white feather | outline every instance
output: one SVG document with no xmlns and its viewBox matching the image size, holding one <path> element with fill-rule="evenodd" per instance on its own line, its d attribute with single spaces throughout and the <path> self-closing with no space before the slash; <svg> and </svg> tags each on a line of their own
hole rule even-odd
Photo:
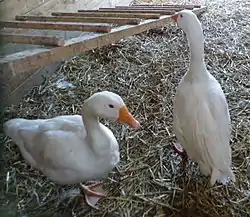
<svg viewBox="0 0 250 217">
<path fill-rule="evenodd" d="M 227 101 L 220 85 L 216 79 L 207 71 L 204 61 L 203 54 L 204 45 L 203 44 L 204 39 L 201 31 L 201 27 L 196 16 L 190 11 L 185 11 L 179 12 L 183 14 L 183 20 L 179 20 L 179 25 L 182 26 L 188 37 L 190 43 L 191 57 L 191 62 L 189 70 L 184 76 L 178 86 L 174 102 L 174 129 L 177 139 L 186 151 L 189 157 L 190 157 L 199 164 L 201 171 L 204 175 L 211 175 L 210 182 L 213 186 L 217 180 L 225 184 L 230 177 L 232 181 L 235 181 L 235 177 L 231 169 L 231 157 L 230 136 L 230 118 Z M 189 33 L 189 29 L 193 29 Z M 196 33 L 193 35 L 194 29 Z M 184 25 L 186 21 L 186 26 Z"/>
<path fill-rule="evenodd" d="M 4 124 L 4 130 L 7 136 L 11 137 L 13 141 L 19 148 L 24 159 L 33 167 L 40 170 L 50 179 L 61 184 L 73 184 L 85 181 L 100 179 L 107 175 L 109 171 L 116 166 L 120 159 L 118 143 L 112 132 L 105 126 L 98 121 L 98 116 L 112 120 L 117 120 L 120 116 L 119 110 L 125 106 L 122 99 L 117 95 L 113 93 L 103 91 L 92 96 L 85 102 L 82 116 L 80 115 L 65 115 L 47 119 L 29 120 L 20 118 L 16 118 L 8 121 Z M 125 116 L 131 115 L 130 119 L 124 121 L 128 124 L 139 125 L 137 121 L 133 118 L 131 114 L 127 112 Z M 113 108 L 109 108 L 109 104 L 113 104 Z"/>
</svg>

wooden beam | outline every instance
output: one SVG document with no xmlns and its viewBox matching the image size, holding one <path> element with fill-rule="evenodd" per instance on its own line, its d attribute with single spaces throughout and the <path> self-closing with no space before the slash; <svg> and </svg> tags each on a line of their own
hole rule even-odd
<svg viewBox="0 0 250 217">
<path fill-rule="evenodd" d="M 195 7 L 189 5 L 185 7 L 184 5 L 182 6 L 177 7 L 171 6 L 163 6 L 165 5 L 161 6 L 162 5 L 155 6 L 157 5 L 151 6 L 152 5 L 144 6 L 140 5 L 134 6 L 124 6 L 118 5 L 120 6 L 116 6 L 113 8 L 118 8 L 122 9 L 120 8 L 124 9 L 122 8 L 135 9 L 143 8 L 148 9 L 170 9 L 170 10 L 174 8 L 180 9 L 185 8 L 189 8 L 191 9 Z"/>
<path fill-rule="evenodd" d="M 11 33 L 0 33 L 0 37 L 3 41 L 5 43 L 10 43 L 29 44 L 37 45 L 52 46 L 64 46 L 65 42 L 64 39 L 54 36 L 50 36 L 32 35 L 17 34 Z"/>
<path fill-rule="evenodd" d="M 90 23 L 109 23 L 123 25 L 129 24 L 134 25 L 136 25 L 140 23 L 141 19 L 137 18 L 114 18 L 106 17 L 108 18 L 98 17 L 80 17 L 60 16 L 16 16 L 16 20 L 21 21 L 34 21 L 53 22 L 71 22 Z"/>
<path fill-rule="evenodd" d="M 48 64 L 59 61 L 66 60 L 71 57 L 80 53 L 104 46 L 114 43 L 124 38 L 129 36 L 134 35 L 156 28 L 160 28 L 172 21 L 170 16 L 163 16 L 159 19 L 155 20 L 146 20 L 135 26 L 122 26 L 112 29 L 111 33 L 103 34 L 98 33 L 87 36 L 83 36 L 66 41 L 65 47 L 60 47 L 49 49 L 35 49 L 32 54 L 31 50 L 12 54 L 0 59 L 0 69 L 2 69 L 2 74 L 3 78 L 11 76 L 15 76 L 22 72 L 43 67 Z M 200 7 L 202 8 L 192 10 L 195 14 L 199 14 L 205 11 L 206 7 Z"/>
<path fill-rule="evenodd" d="M 179 8 L 177 7 L 181 8 L 185 7 L 186 8 L 199 8 L 202 6 L 200 5 L 180 5 L 176 4 L 175 6 L 175 4 L 171 5 L 167 4 L 133 4 L 130 6 L 137 7 L 158 7 L 160 6 L 172 8 Z"/>
<path fill-rule="evenodd" d="M 109 25 L 95 25 L 77 24 L 73 24 L 45 23 L 24 22 L 23 22 L 0 22 L 0 28 L 14 28 L 33 29 L 43 29 L 58 30 L 75 31 L 79 31 L 98 32 L 104 32 L 106 33 L 111 31 L 111 26 Z"/>
<path fill-rule="evenodd" d="M 110 8 L 108 9 L 104 8 L 100 8 L 99 11 L 102 12 L 109 12 L 118 13 L 116 12 L 121 13 L 151 13 L 165 15 L 170 15 L 175 13 L 175 11 L 159 10 L 153 10 L 155 9 L 149 10 L 151 9 L 147 10 L 139 10 L 141 9 L 136 10 L 132 10 L 128 9 L 122 10 L 114 8 Z M 78 12 L 95 12 L 92 10 L 78 10 Z"/>
<path fill-rule="evenodd" d="M 192 10 L 195 8 L 191 7 L 164 7 L 165 6 L 161 7 L 162 6 L 156 7 L 150 7 L 142 6 L 138 7 L 130 6 L 116 6 L 115 9 L 122 10 L 160 10 L 175 11 L 179 11 L 185 9 Z M 103 9 L 107 9 L 109 8 L 105 8 Z"/>
<path fill-rule="evenodd" d="M 77 13 L 63 12 L 52 12 L 51 15 L 54 16 L 63 16 L 80 17 L 112 17 L 129 18 L 133 18 L 150 19 L 159 19 L 161 15 L 160 14 L 144 13 L 128 13 L 108 12 L 96 11 L 94 12 L 81 12 Z"/>
</svg>

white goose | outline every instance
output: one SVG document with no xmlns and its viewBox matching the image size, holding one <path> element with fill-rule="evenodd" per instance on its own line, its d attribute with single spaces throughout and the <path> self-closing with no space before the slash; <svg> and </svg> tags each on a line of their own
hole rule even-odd
<svg viewBox="0 0 250 217">
<path fill-rule="evenodd" d="M 211 176 L 210 183 L 213 186 L 217 180 L 225 185 L 230 179 L 235 183 L 235 176 L 231 169 L 231 157 L 230 136 L 231 131 L 230 122 L 230 118 L 227 101 L 222 89 L 218 82 L 207 70 L 204 60 L 204 38 L 201 24 L 196 15 L 191 10 L 182 10 L 171 17 L 186 34 L 188 39 L 191 55 L 191 61 L 189 69 L 180 82 L 176 94 L 174 104 L 174 130 L 178 141 L 175 145 L 176 150 L 184 156 L 186 152 L 188 156 L 199 164 L 202 174 Z"/>
<path fill-rule="evenodd" d="M 7 136 L 12 138 L 19 148 L 24 159 L 33 167 L 39 170 L 50 179 L 60 184 L 71 184 L 100 179 L 107 175 L 118 163 L 120 159 L 118 143 L 112 132 L 105 126 L 98 121 L 99 116 L 113 121 L 118 121 L 122 123 L 127 124 L 134 128 L 138 128 L 140 126 L 138 121 L 130 114 L 122 99 L 119 95 L 106 91 L 102 91 L 94 94 L 84 102 L 83 106 L 82 115 L 67 115 L 59 116 L 49 119 L 44 119 L 30 120 L 19 118 L 11 119 L 4 124 L 4 130 Z M 86 201 L 93 208 L 99 199 L 106 196 L 101 186 L 102 182 L 87 186 L 81 184 L 81 188 L 84 190 Z M 97 188 L 100 192 L 96 192 Z"/>
</svg>

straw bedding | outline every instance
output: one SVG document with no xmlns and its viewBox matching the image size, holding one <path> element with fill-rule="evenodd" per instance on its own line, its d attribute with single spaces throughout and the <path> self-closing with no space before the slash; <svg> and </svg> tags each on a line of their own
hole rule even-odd
<svg viewBox="0 0 250 217">
<path fill-rule="evenodd" d="M 100 201 L 99 210 L 92 210 L 83 203 L 77 186 L 59 186 L 28 166 L 23 160 L 18 149 L 13 145 L 9 139 L 5 138 L 4 162 L 5 171 L 2 176 L 4 183 L 1 199 L 2 207 L 9 210 L 9 216 L 14 216 L 15 212 L 22 215 L 37 217 L 42 216 L 130 216 L 134 217 L 151 216 L 186 216 L 198 217 L 233 216 L 242 217 L 249 216 L 250 202 L 250 118 L 250 82 L 249 78 L 250 68 L 250 44 L 249 13 L 250 5 L 242 1 L 231 0 L 226 1 L 194 2 L 185 2 L 189 4 L 196 3 L 209 5 L 208 10 L 201 18 L 205 36 L 205 57 L 208 68 L 221 84 L 228 100 L 233 128 L 231 144 L 232 148 L 233 168 L 237 179 L 237 183 L 224 186 L 218 184 L 213 187 L 207 185 L 209 179 L 201 175 L 196 164 L 190 161 L 185 174 L 180 170 L 180 158 L 173 150 L 173 143 L 176 139 L 173 133 L 172 124 L 172 108 L 176 87 L 181 78 L 188 68 L 189 60 L 189 52 L 186 38 L 183 32 L 175 25 L 171 24 L 162 29 L 153 30 L 133 37 L 126 38 L 118 43 L 77 56 L 63 64 L 57 74 L 49 78 L 40 86 L 34 88 L 23 100 L 19 105 L 7 108 L 5 112 L 5 120 L 15 117 L 38 118 L 48 118 L 58 115 L 79 113 L 84 100 L 96 91 L 105 90 L 113 91 L 121 95 L 130 110 L 141 123 L 141 130 L 132 130 L 127 127 L 102 121 L 113 130 L 120 145 L 121 155 L 121 163 L 113 170 L 105 181 L 105 187 L 109 194 L 107 198 Z"/>
</svg>

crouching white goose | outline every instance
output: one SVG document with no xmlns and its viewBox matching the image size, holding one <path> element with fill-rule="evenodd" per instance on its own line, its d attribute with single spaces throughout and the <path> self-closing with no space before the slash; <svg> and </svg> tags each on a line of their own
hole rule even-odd
<svg viewBox="0 0 250 217">
<path fill-rule="evenodd" d="M 24 159 L 33 167 L 39 170 L 50 179 L 60 184 L 71 184 L 100 179 L 106 176 L 118 163 L 120 159 L 119 152 L 119 147 L 116 139 L 110 129 L 109 129 L 98 121 L 99 116 L 113 121 L 118 121 L 122 123 L 127 124 L 134 128 L 139 128 L 139 123 L 129 112 L 122 99 L 119 95 L 106 91 L 102 91 L 94 94 L 84 102 L 83 106 L 82 115 L 67 115 L 59 116 L 49 119 L 44 119 L 30 120 L 19 118 L 9 120 L 4 125 L 4 130 L 7 136 L 12 138 L 19 148 Z M 89 186 L 81 185 L 82 189 L 84 190 L 86 201 L 93 208 L 100 198 L 105 197 L 104 191 L 101 186 L 103 182 L 99 182 Z M 96 193 L 97 188 L 100 192 Z"/>
<path fill-rule="evenodd" d="M 216 181 L 226 184 L 230 179 L 235 182 L 235 176 L 231 169 L 231 157 L 230 136 L 231 131 L 230 126 L 230 118 L 227 101 L 220 85 L 216 79 L 208 72 L 204 60 L 204 38 L 201 24 L 196 15 L 191 10 L 184 10 L 172 16 L 172 18 L 185 33 L 188 39 L 191 55 L 191 61 L 188 72 L 183 77 L 178 86 L 174 102 L 174 129 L 177 139 L 180 144 L 176 143 L 174 148 L 185 157 L 185 151 L 188 156 L 199 164 L 202 174 L 207 175 L 211 175 L 210 184 L 214 185 Z"/>
</svg>

